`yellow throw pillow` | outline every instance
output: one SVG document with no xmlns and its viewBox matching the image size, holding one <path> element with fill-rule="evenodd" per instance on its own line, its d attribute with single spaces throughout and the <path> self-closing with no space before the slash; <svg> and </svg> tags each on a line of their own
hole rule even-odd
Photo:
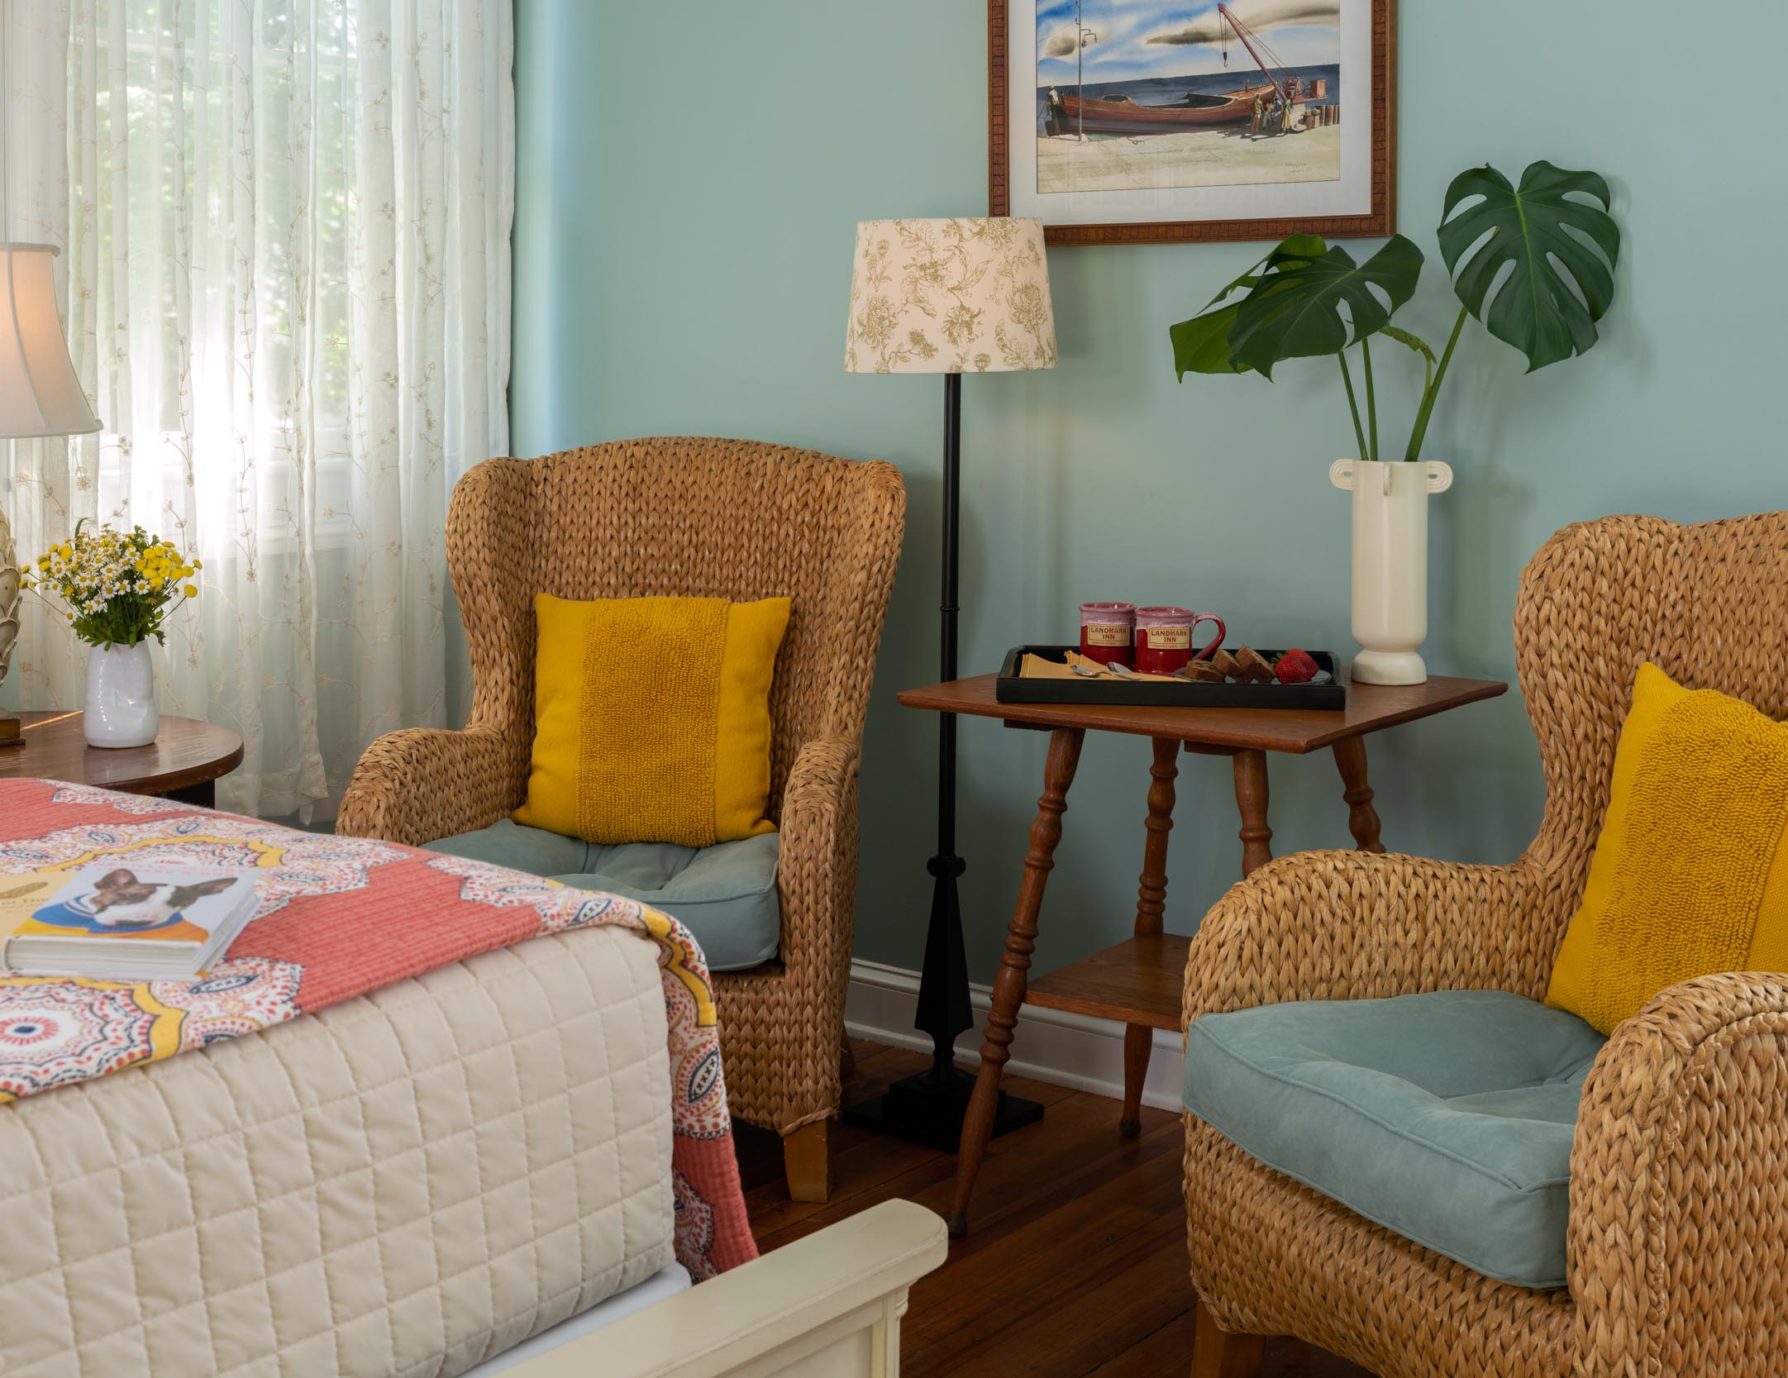
<svg viewBox="0 0 1788 1378">
<path fill-rule="evenodd" d="M 775 662 L 791 610 L 786 596 L 739 604 L 722 599 L 654 597 L 578 602 L 538 594 L 535 740 L 526 802 L 514 815 L 517 822 L 600 844 L 654 841 L 701 847 L 775 830 L 766 818 L 771 764 L 770 694 Z"/>
<path fill-rule="evenodd" d="M 1744 702 L 1710 690 L 1690 691 L 1649 663 L 1638 671 L 1632 704 L 1617 746 L 1608 812 L 1594 852 L 1583 898 L 1569 925 L 1552 973 L 1546 1003 L 1576 1014 L 1606 1034 L 1660 991 L 1690 977 L 1732 970 L 1788 970 L 1788 730 Z"/>
</svg>

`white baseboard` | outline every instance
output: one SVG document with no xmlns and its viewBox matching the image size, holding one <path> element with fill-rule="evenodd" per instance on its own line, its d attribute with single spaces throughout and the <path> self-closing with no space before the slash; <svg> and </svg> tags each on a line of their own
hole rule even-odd
<svg viewBox="0 0 1788 1378">
<path fill-rule="evenodd" d="M 1014 1074 L 1118 1099 L 1122 1099 L 1124 1026 L 1120 1023 L 1026 1004 L 1021 1009 L 1006 1070 Z M 860 959 L 853 961 L 845 1014 L 846 1029 L 851 1035 L 899 1047 L 929 1052 L 932 1041 L 912 1027 L 919 984 L 918 972 Z M 1180 1034 L 1157 1029 L 1142 1099 L 1146 1106 L 1177 1111 L 1180 1107 L 1182 1054 Z M 990 987 L 971 984 L 971 999 L 977 1026 L 958 1038 L 955 1047 L 960 1062 L 978 1065 L 982 1028 L 990 1002 Z"/>
</svg>

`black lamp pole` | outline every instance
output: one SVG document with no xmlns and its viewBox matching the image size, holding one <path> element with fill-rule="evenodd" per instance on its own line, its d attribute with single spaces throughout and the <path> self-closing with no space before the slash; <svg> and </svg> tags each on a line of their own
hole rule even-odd
<svg viewBox="0 0 1788 1378">
<path fill-rule="evenodd" d="M 933 1039 L 932 1068 L 890 1084 L 887 1094 L 845 1109 L 844 1119 L 944 1149 L 956 1149 L 974 1078 L 954 1067 L 953 1044 L 957 1035 L 973 1027 L 958 886 L 966 864 L 956 853 L 956 716 L 942 713 L 939 718 L 937 849 L 926 865 L 935 882 L 914 1025 Z M 940 678 L 946 682 L 957 678 L 959 602 L 961 374 L 946 373 L 945 381 L 942 557 L 940 613 Z M 993 1133 L 999 1135 L 1041 1118 L 1042 1105 L 1000 1092 Z"/>
<path fill-rule="evenodd" d="M 926 865 L 935 882 L 914 1026 L 934 1040 L 932 1078 L 942 1086 L 956 1079 L 952 1050 L 956 1035 L 973 1027 L 957 881 L 966 866 L 955 850 L 956 794 L 956 715 L 943 713 L 939 719 L 937 849 Z M 947 682 L 957 677 L 959 632 L 960 442 L 961 374 L 945 374 L 940 679 Z"/>
</svg>

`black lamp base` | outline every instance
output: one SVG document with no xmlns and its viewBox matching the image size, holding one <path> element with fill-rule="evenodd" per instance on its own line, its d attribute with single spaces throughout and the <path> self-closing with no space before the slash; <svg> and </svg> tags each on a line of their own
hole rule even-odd
<svg viewBox="0 0 1788 1378">
<path fill-rule="evenodd" d="M 934 1068 L 893 1082 L 885 1094 L 843 1109 L 843 1121 L 947 1152 L 955 1152 L 960 1144 L 963 1121 L 974 1082 L 973 1075 L 952 1067 L 948 1075 L 941 1078 Z M 1043 1115 L 1042 1104 L 1001 1091 L 996 1108 L 993 1133 L 997 1136 L 1039 1121 Z"/>
</svg>

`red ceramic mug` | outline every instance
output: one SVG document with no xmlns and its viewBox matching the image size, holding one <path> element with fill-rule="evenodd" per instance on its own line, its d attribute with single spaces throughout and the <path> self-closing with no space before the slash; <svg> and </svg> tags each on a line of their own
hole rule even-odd
<svg viewBox="0 0 1788 1378">
<path fill-rule="evenodd" d="M 1136 609 L 1134 604 L 1123 602 L 1086 602 L 1081 605 L 1080 652 L 1083 657 L 1101 664 L 1116 662 L 1129 665 L 1131 660 Z"/>
<path fill-rule="evenodd" d="M 1141 672 L 1171 674 L 1183 669 L 1192 658 L 1207 659 L 1220 647 L 1226 634 L 1225 624 L 1219 616 L 1173 606 L 1156 606 L 1137 609 L 1136 614 L 1134 668 Z M 1192 631 L 1200 622 L 1214 622 L 1217 633 L 1208 645 L 1193 651 Z"/>
</svg>

